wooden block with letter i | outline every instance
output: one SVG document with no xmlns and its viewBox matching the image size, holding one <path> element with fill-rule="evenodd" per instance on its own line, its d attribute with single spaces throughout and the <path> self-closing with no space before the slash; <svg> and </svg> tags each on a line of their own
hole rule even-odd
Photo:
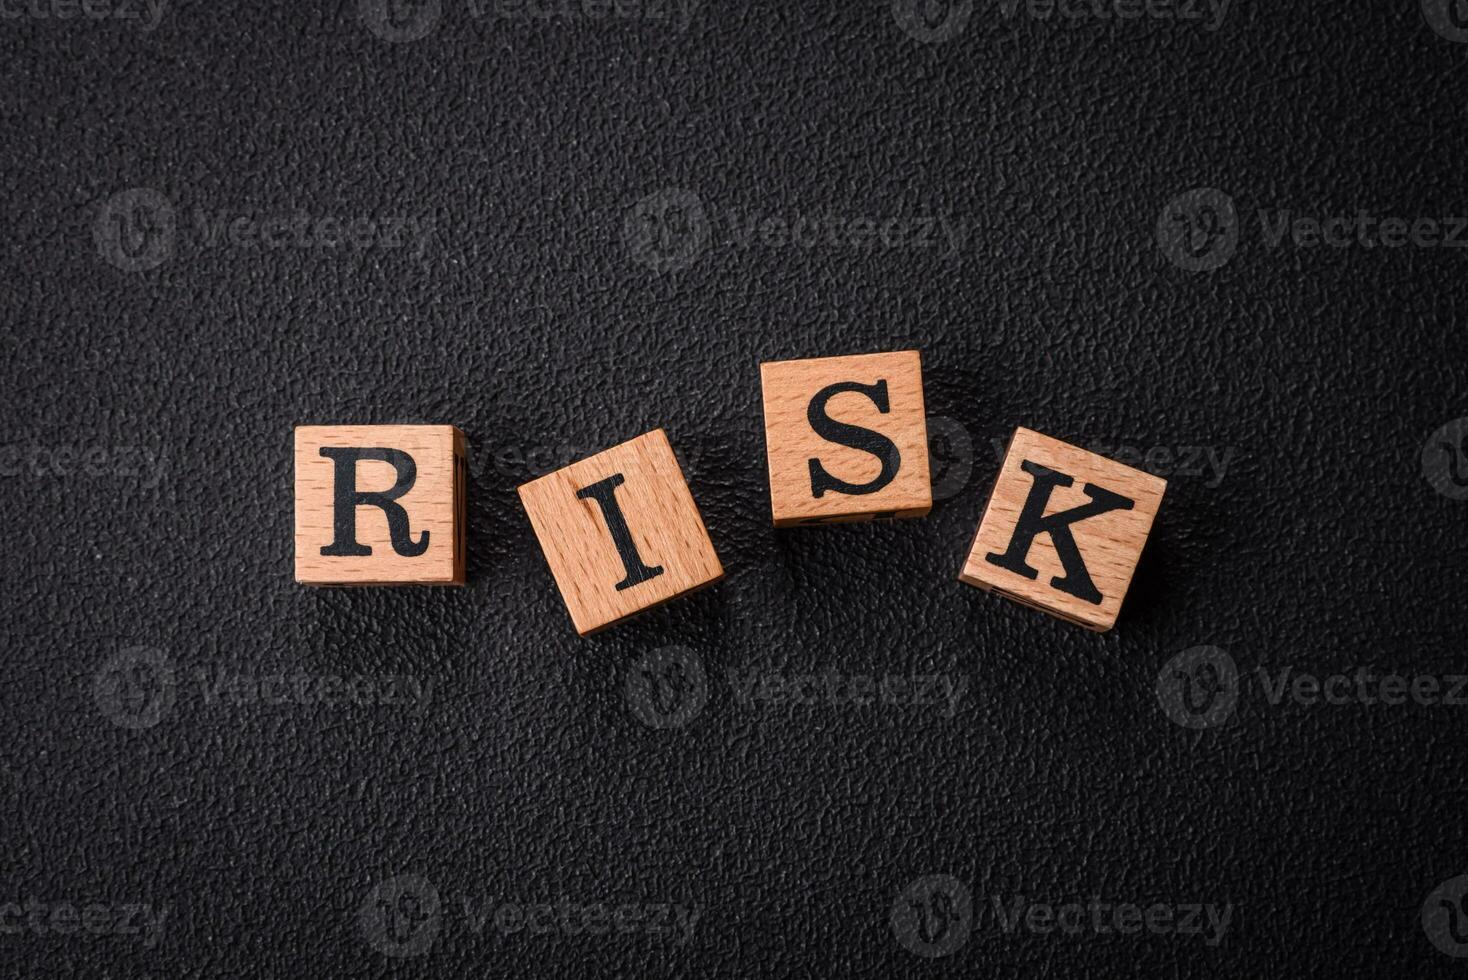
<svg viewBox="0 0 1468 980">
<path fill-rule="evenodd" d="M 773 523 L 776 527 L 925 515 L 931 510 L 932 500 L 920 355 L 917 350 L 764 363 L 761 368 L 766 443 Z"/>
<path fill-rule="evenodd" d="M 1003 595 L 1099 632 L 1109 630 L 1114 624 L 1167 486 L 1163 479 L 1022 427 L 1014 434 L 959 580 Z"/>
<path fill-rule="evenodd" d="M 584 636 L 604 629 L 632 615 L 718 581 L 725 574 L 665 433 L 660 428 L 518 487 L 519 495 L 577 632 Z"/>
<path fill-rule="evenodd" d="M 465 545 L 467 469 L 464 435 L 454 426 L 445 425 L 297 426 L 294 436 L 295 474 L 295 569 L 297 582 L 312 585 L 464 584 L 465 577 Z"/>
</svg>

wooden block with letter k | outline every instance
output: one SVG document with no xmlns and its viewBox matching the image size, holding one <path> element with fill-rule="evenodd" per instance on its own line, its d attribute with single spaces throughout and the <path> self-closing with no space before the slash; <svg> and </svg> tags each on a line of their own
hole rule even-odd
<svg viewBox="0 0 1468 980">
<path fill-rule="evenodd" d="M 1094 630 L 1105 631 L 1113 627 L 1166 488 L 1165 480 L 1022 427 L 1015 431 L 959 580 L 1006 596 Z"/>
<path fill-rule="evenodd" d="M 666 435 L 660 428 L 518 487 L 519 494 L 577 632 L 583 636 L 602 630 L 632 615 L 718 581 L 725 574 Z"/>
<path fill-rule="evenodd" d="M 761 368 L 767 454 L 773 522 L 776 527 L 926 515 L 932 502 L 920 356 L 917 350 L 764 363 Z"/>
<path fill-rule="evenodd" d="M 295 570 L 298 583 L 319 585 L 463 584 L 465 579 L 465 542 L 467 467 L 464 435 L 451 425 L 348 425 L 344 426 L 300 426 L 295 429 Z"/>
</svg>

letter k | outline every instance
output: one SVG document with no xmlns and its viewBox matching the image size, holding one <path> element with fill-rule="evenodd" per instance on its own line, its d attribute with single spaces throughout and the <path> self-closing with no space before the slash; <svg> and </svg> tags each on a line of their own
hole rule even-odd
<svg viewBox="0 0 1468 980">
<path fill-rule="evenodd" d="M 1008 548 L 1004 553 L 993 552 L 986 555 L 985 561 L 1032 580 L 1038 578 L 1038 571 L 1027 563 L 1026 559 L 1035 538 L 1041 534 L 1048 534 L 1064 570 L 1063 575 L 1052 578 L 1051 586 L 1083 601 L 1099 605 L 1103 598 L 1094 585 L 1071 530 L 1074 523 L 1115 510 L 1131 510 L 1135 505 L 1133 500 L 1092 484 L 1084 484 L 1083 490 L 1091 502 L 1046 516 L 1044 512 L 1054 489 L 1058 487 L 1070 487 L 1074 482 L 1072 477 L 1025 459 L 1020 468 L 1033 477 L 1033 484 L 1016 523 Z"/>
</svg>

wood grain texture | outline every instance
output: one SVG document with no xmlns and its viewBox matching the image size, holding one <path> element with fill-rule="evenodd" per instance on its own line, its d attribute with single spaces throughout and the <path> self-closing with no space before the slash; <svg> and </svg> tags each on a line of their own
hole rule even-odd
<svg viewBox="0 0 1468 980">
<path fill-rule="evenodd" d="M 1028 429 L 1016 429 L 959 579 L 1099 632 L 1113 627 L 1166 488 L 1165 480 Z M 1071 485 L 1054 487 L 1044 510 L 1046 517 L 1090 502 L 1084 488 L 1089 483 L 1133 501 L 1133 508 L 1096 514 L 1068 525 L 1084 565 L 1101 598 L 1097 604 L 1056 589 L 1052 580 L 1067 573 L 1049 533 L 1035 535 L 1025 560 L 1038 574 L 1032 579 L 992 563 L 987 556 L 1005 553 L 1036 479 L 1020 467 L 1026 460 L 1073 478 Z"/>
<path fill-rule="evenodd" d="M 606 628 L 630 616 L 718 581 L 725 573 L 665 433 L 660 428 L 518 487 L 518 492 L 577 632 L 584 636 Z M 662 573 L 624 589 L 617 588 L 627 571 L 598 501 L 578 497 L 579 492 L 619 474 L 625 479 L 615 490 L 615 498 L 642 562 L 662 569 Z"/>
<path fill-rule="evenodd" d="M 920 355 L 917 350 L 764 363 L 761 367 L 762 389 L 772 518 L 775 526 L 870 520 L 877 517 L 918 517 L 930 512 L 932 500 Z M 810 461 L 815 458 L 829 474 L 855 486 L 873 482 L 882 471 L 882 459 L 870 452 L 824 438 L 813 429 L 808 415 L 813 399 L 827 386 L 845 382 L 872 385 L 885 381 L 889 409 L 884 413 L 869 395 L 850 391 L 833 395 L 825 405 L 826 415 L 839 422 L 872 430 L 890 439 L 900 453 L 900 465 L 890 483 L 870 493 L 854 494 L 828 489 L 819 497 L 813 494 Z"/>
<path fill-rule="evenodd" d="M 461 585 L 465 582 L 465 543 L 467 468 L 466 445 L 464 434 L 452 425 L 343 425 L 296 427 L 294 435 L 295 477 L 295 573 L 297 582 L 310 585 L 389 585 L 412 584 Z M 407 513 L 412 537 L 428 531 L 427 549 L 420 555 L 408 557 L 394 551 L 385 512 L 375 505 L 356 506 L 356 541 L 372 549 L 369 556 L 327 556 L 320 552 L 334 541 L 335 462 L 319 454 L 322 447 L 379 447 L 399 450 L 411 456 L 416 470 L 413 485 L 396 501 Z M 356 463 L 356 487 L 359 492 L 388 491 L 397 480 L 397 469 L 387 461 L 365 459 Z"/>
</svg>

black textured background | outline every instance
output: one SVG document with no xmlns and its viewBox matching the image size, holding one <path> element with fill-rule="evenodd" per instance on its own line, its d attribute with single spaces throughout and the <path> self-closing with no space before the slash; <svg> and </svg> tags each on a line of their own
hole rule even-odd
<svg viewBox="0 0 1468 980">
<path fill-rule="evenodd" d="M 4 684 L 0 684 L 0 902 L 147 903 L 169 911 L 158 940 L 21 930 L 0 935 L 0 969 L 14 975 L 549 975 L 1452 976 L 1463 967 L 1430 943 L 1419 920 L 1431 890 L 1466 870 L 1464 706 L 1269 704 L 1255 672 L 1379 669 L 1441 677 L 1465 669 L 1464 528 L 1468 504 L 1432 489 L 1420 458 L 1435 430 L 1464 414 L 1464 250 L 1268 247 L 1257 211 L 1444 217 L 1468 212 L 1463 190 L 1468 47 L 1434 33 L 1415 1 L 1314 5 L 1236 0 L 1222 25 L 1008 19 L 988 0 L 946 41 L 915 41 L 885 3 L 704 4 L 685 29 L 647 17 L 472 18 L 464 0 L 446 0 L 436 31 L 393 44 L 367 30 L 354 4 L 173 2 L 151 34 L 123 21 L 0 19 L 3 183 Z M 1233 452 L 1223 479 L 1176 474 L 1116 631 L 1100 637 L 954 581 L 1004 439 L 1018 423 L 1085 445 Z M 762 359 L 921 348 L 929 412 L 961 426 L 937 472 L 972 464 L 963 488 L 925 520 L 775 533 L 769 525 L 757 367 Z M 297 423 L 455 422 L 474 447 L 468 588 L 313 590 L 293 584 L 290 431 Z M 730 576 L 721 585 L 590 640 L 576 639 L 514 493 L 516 483 L 655 426 L 668 430 Z M 1216 947 L 1195 936 L 1004 933 L 991 905 L 1013 898 L 1233 904 L 1232 925 Z M 956 717 L 896 705 L 741 705 L 726 672 L 784 676 L 826 671 L 965 676 L 971 685 Z M 701 910 L 693 938 L 473 932 L 463 908 L 566 900 L 682 904 Z M 193 225 L 196 211 L 237 216 L 420 217 L 435 227 L 424 249 L 206 246 Z M 740 244 L 732 219 L 827 216 L 965 221 L 962 249 Z M 411 675 L 432 686 L 428 707 L 212 701 L 199 675 Z M 1167 260 L 1154 232 L 1168 202 L 1199 186 L 1231 194 L 1241 216 L 1237 254 L 1215 272 L 1188 273 Z M 1232 719 L 1201 731 L 1176 726 L 1158 705 L 1158 672 L 1182 650 L 1224 647 L 1243 678 Z M 915 957 L 889 924 L 899 892 L 931 874 L 952 874 L 974 894 L 972 936 L 947 958 Z M 149 271 L 118 269 L 93 234 L 113 194 L 151 188 L 177 209 L 173 255 Z M 624 692 L 640 658 L 680 645 L 705 667 L 707 704 L 683 727 L 651 728 Z M 439 930 L 422 957 L 393 958 L 371 934 L 373 888 L 398 875 L 418 875 L 440 896 Z M 712 234 L 663 272 L 627 243 L 623 225 L 675 189 L 697 195 Z M 127 662 L 157 724 L 129 728 L 106 683 Z M 162 461 L 153 471 L 123 461 L 136 446 Z"/>
</svg>

